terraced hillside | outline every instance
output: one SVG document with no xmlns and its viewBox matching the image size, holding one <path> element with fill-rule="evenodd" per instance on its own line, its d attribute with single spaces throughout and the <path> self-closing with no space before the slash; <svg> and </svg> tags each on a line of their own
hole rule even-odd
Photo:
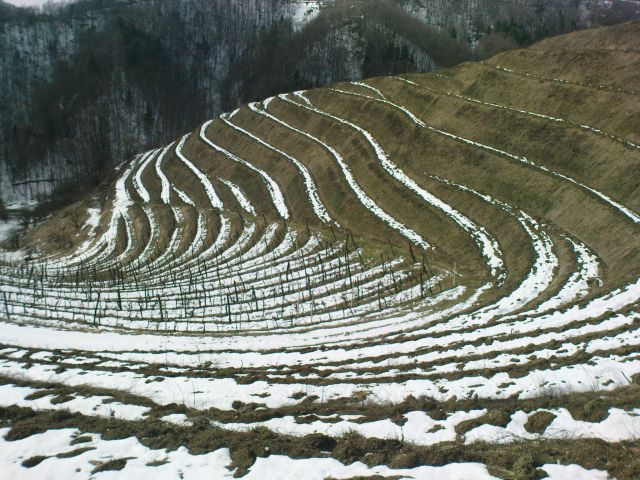
<svg viewBox="0 0 640 480">
<path fill-rule="evenodd" d="M 1 471 L 38 478 L 76 478 L 143 475 L 161 478 L 357 478 L 608 478 L 640 478 L 640 79 L 639 22 L 552 38 L 526 50 L 507 52 L 484 63 L 469 63 L 435 74 L 376 78 L 317 90 L 283 94 L 219 116 L 166 146 L 143 153 L 121 167 L 93 198 L 65 209 L 9 243 L 21 249 L 3 254 L 0 343 Z"/>
</svg>

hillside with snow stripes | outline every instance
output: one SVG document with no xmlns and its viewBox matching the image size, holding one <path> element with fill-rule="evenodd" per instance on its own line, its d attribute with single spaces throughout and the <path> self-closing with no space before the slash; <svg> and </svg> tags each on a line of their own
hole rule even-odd
<svg viewBox="0 0 640 480">
<path fill-rule="evenodd" d="M 85 472 L 112 459 L 127 474 L 155 469 L 166 478 L 202 468 L 205 453 L 216 478 L 232 475 L 267 479 L 276 472 L 304 472 L 305 478 L 351 477 L 454 478 L 634 478 L 640 467 L 625 461 L 624 447 L 637 452 L 640 429 L 640 129 L 640 88 L 622 65 L 640 65 L 639 53 L 609 48 L 607 54 L 614 76 L 605 84 L 598 64 L 574 59 L 604 54 L 570 47 L 563 40 L 564 72 L 557 52 L 546 62 L 539 50 L 552 44 L 502 54 L 484 63 L 469 63 L 433 75 L 405 74 L 277 95 L 207 121 L 167 146 L 157 146 L 123 164 L 101 190 L 21 234 L 18 251 L 0 250 L 0 407 L 6 419 L 0 464 L 3 471 L 28 472 Z M 66 460 L 63 451 L 84 434 L 88 448 Z M 617 26 L 592 32 L 615 41 Z M 517 452 L 523 445 L 531 451 L 529 464 Z M 583 456 L 596 443 L 599 456 Z M 35 431 L 27 417 L 46 426 Z"/>
</svg>

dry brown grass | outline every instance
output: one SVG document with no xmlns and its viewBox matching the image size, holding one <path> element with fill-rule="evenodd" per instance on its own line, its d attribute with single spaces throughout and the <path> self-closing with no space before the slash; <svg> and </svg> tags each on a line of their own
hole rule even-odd
<svg viewBox="0 0 640 480">
<path fill-rule="evenodd" d="M 412 80 L 437 92 L 386 78 L 369 80 L 393 101 L 406 106 L 427 123 L 459 135 L 521 155 L 600 190 L 635 209 L 640 209 L 639 151 L 577 128 L 468 102 L 444 94 L 452 92 L 531 111 L 555 115 L 596 126 L 634 141 L 640 138 L 633 121 L 640 115 L 640 97 L 572 84 L 560 84 L 496 70 L 489 65 L 467 63 L 449 70 L 447 78 L 430 75 L 410 75 Z M 507 289 L 528 271 L 533 252 L 520 248 L 528 239 L 515 220 L 469 194 L 435 182 L 429 175 L 450 179 L 507 202 L 554 226 L 558 234 L 567 234 L 588 244 L 603 260 L 607 286 L 621 284 L 637 273 L 638 228 L 591 194 L 564 181 L 504 157 L 416 128 L 404 114 L 379 103 L 320 89 L 308 95 L 321 108 L 359 124 L 373 133 L 391 159 L 421 185 L 451 204 L 495 235 L 502 246 L 509 274 Z M 346 159 L 364 190 L 393 216 L 420 233 L 437 248 L 427 256 L 432 263 L 448 269 L 456 262 L 469 285 L 487 280 L 487 272 L 474 244 L 449 218 L 423 202 L 383 171 L 363 137 L 350 128 L 275 99 L 269 110 L 286 121 L 327 141 Z M 542 75 L 558 76 L 573 81 L 590 81 L 606 73 L 611 85 L 624 84 L 628 89 L 637 84 L 635 62 L 639 62 L 640 54 L 630 47 L 640 28 L 636 23 L 549 39 L 528 49 L 503 53 L 488 62 Z M 243 108 L 232 121 L 299 159 L 309 169 L 328 212 L 375 256 L 391 242 L 397 250 L 408 254 L 407 240 L 386 226 L 361 205 L 350 190 L 333 158 L 319 145 Z M 324 227 L 314 215 L 298 172 L 285 158 L 216 120 L 207 131 L 207 136 L 225 148 L 269 172 L 282 188 L 292 215 L 292 225 Z M 217 153 L 199 139 L 197 130 L 185 144 L 184 154 L 209 176 L 226 205 L 240 212 L 235 198 L 217 177 L 236 182 L 258 206 L 259 214 L 275 221 L 276 212 L 258 175 Z M 46 249 L 60 249 L 60 242 L 52 241 L 62 235 L 66 240 L 63 250 L 68 251 L 84 239 L 70 219 L 87 206 L 81 202 L 56 214 L 53 221 L 37 229 L 33 236 Z M 162 165 L 171 182 L 190 186 L 189 193 L 199 208 L 210 208 L 203 189 L 195 175 L 185 168 L 173 152 L 168 153 Z M 173 217 L 164 205 L 152 204 L 164 232 L 172 232 Z M 160 186 L 151 163 L 142 177 L 152 195 L 158 197 Z M 150 233 L 141 212 L 133 212 L 141 245 Z M 572 253 L 558 247 L 562 268 L 572 264 Z M 190 207 L 182 209 L 192 225 L 197 213 Z M 179 250 L 183 250 L 195 232 L 188 229 Z M 338 87 L 370 94 L 348 84 Z M 138 196 L 128 181 L 132 197 Z"/>
</svg>

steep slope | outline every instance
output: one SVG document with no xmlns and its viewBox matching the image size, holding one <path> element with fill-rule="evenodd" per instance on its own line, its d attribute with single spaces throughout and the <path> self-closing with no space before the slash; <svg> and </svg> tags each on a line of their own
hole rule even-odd
<svg viewBox="0 0 640 480">
<path fill-rule="evenodd" d="M 468 63 L 434 74 L 403 74 L 278 95 L 218 116 L 165 146 L 146 151 L 120 167 L 94 196 L 63 210 L 13 241 L 23 249 L 5 253 L 2 269 L 0 356 L 7 447 L 19 452 L 5 463 L 18 473 L 31 466 L 35 475 L 54 464 L 65 468 L 65 448 L 84 432 L 91 450 L 81 451 L 73 466 L 82 470 L 110 458 L 128 473 L 158 462 L 167 476 L 182 464 L 200 465 L 194 454 L 215 455 L 216 474 L 267 478 L 276 471 L 317 478 L 376 475 L 415 478 L 535 478 L 544 475 L 638 478 L 640 469 L 637 459 L 640 297 L 640 158 L 638 52 L 631 47 L 640 35 L 639 22 L 558 37 L 478 63 Z M 118 450 L 113 436 L 129 443 L 133 459 Z M 55 449 L 35 449 L 50 436 Z M 66 404 L 73 415 L 51 413 Z M 54 443 L 51 428 L 64 428 Z"/>
</svg>

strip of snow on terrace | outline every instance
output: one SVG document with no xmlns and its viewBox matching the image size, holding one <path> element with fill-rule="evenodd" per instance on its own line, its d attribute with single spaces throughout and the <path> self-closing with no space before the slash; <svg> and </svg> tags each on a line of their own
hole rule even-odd
<svg viewBox="0 0 640 480">
<path fill-rule="evenodd" d="M 221 118 L 231 127 L 247 135 L 262 145 L 286 158 L 296 167 L 303 178 L 308 198 L 312 205 L 315 214 L 325 223 L 333 223 L 337 225 L 337 223 L 331 219 L 319 197 L 317 188 L 306 166 L 296 158 L 266 142 L 250 132 L 233 124 L 223 116 Z M 254 112 L 265 116 L 269 115 L 256 108 L 255 103 L 250 103 L 249 108 Z"/>
<path fill-rule="evenodd" d="M 434 127 L 427 124 L 418 118 L 404 106 L 392 104 L 399 108 L 405 112 L 419 126 L 439 134 L 472 146 L 476 147 L 513 159 L 550 174 L 566 180 L 594 194 L 624 215 L 630 219 L 635 223 L 640 223 L 640 216 L 628 208 L 612 199 L 603 193 L 576 180 L 564 174 L 554 171 L 543 165 L 533 162 L 526 157 L 517 155 L 488 145 L 465 138 Z M 353 95 L 367 96 L 350 92 L 343 92 Z M 377 101 L 386 102 L 386 101 L 368 97 Z M 410 81 L 404 80 L 408 83 Z"/>
<path fill-rule="evenodd" d="M 207 228 L 207 216 L 205 212 L 199 212 L 197 224 L 197 229 L 193 240 L 187 249 L 176 259 L 171 262 L 170 267 L 183 268 L 186 260 L 188 260 L 194 256 L 195 252 L 199 251 L 204 244 L 207 233 L 206 226 Z"/>
<path fill-rule="evenodd" d="M 571 120 L 540 113 L 519 109 L 515 107 L 499 104 L 462 95 L 447 91 L 443 92 L 423 84 L 420 84 L 401 77 L 387 77 L 392 79 L 401 81 L 408 84 L 422 88 L 437 94 L 443 94 L 466 101 L 504 110 L 516 112 L 521 114 L 547 120 L 556 123 L 566 123 L 590 132 L 595 133 L 603 137 L 608 138 L 632 148 L 640 149 L 640 145 L 636 144 L 618 136 L 594 127 Z M 355 85 L 366 85 L 359 82 L 351 82 Z"/>
<path fill-rule="evenodd" d="M 331 146 L 314 136 L 308 133 L 296 128 L 281 120 L 273 117 L 278 123 L 310 139 L 324 147 L 334 157 L 341 169 L 350 187 L 362 204 L 372 213 L 379 218 L 385 223 L 418 246 L 424 249 L 430 249 L 433 247 L 417 233 L 403 224 L 387 213 L 372 199 L 364 192 L 356 181 L 348 166 L 340 154 Z M 280 94 L 279 98 L 298 107 L 304 106 L 289 99 L 286 94 Z"/>
<path fill-rule="evenodd" d="M 115 196 L 112 205 L 112 215 L 109 227 L 100 240 L 107 243 L 109 253 L 115 249 L 117 240 L 118 228 L 118 223 L 121 218 L 125 218 L 125 223 L 127 234 L 127 250 L 131 244 L 131 239 L 129 233 L 128 223 L 126 219 L 128 209 L 132 202 L 130 197 L 126 188 L 126 181 L 129 177 L 133 169 L 133 161 L 118 179 L 115 186 Z"/>
<path fill-rule="evenodd" d="M 170 200 L 170 183 L 166 176 L 162 171 L 161 165 L 163 160 L 169 149 L 173 146 L 175 142 L 166 146 L 158 157 L 155 163 L 155 170 L 157 175 L 160 180 L 161 184 L 161 199 L 164 204 L 169 204 Z"/>
<path fill-rule="evenodd" d="M 212 407 L 230 410 L 233 400 L 264 403 L 270 408 L 298 403 L 290 397 L 296 392 L 302 390 L 309 395 L 323 395 L 326 400 L 352 395 L 363 388 L 359 384 L 348 383 L 313 385 L 302 379 L 298 382 L 281 384 L 277 383 L 254 382 L 250 384 L 236 382 L 229 378 L 195 378 L 188 376 L 177 376 L 160 383 L 144 384 L 145 375 L 139 372 L 102 372 L 73 368 L 64 373 L 64 377 L 56 371 L 57 366 L 35 364 L 28 372 L 31 379 L 41 378 L 45 381 L 61 381 L 68 385 L 90 385 L 101 388 L 129 388 L 132 393 L 150 398 L 160 404 L 171 403 L 177 394 L 182 391 L 214 392 L 224 390 L 228 395 L 201 395 L 197 398 L 184 397 L 184 404 L 202 409 Z M 507 398 L 518 393 L 522 399 L 539 395 L 541 384 L 556 385 L 577 391 L 584 391 L 593 387 L 595 380 L 609 390 L 618 385 L 628 385 L 628 378 L 640 370 L 640 361 L 636 359 L 592 357 L 592 361 L 577 368 L 573 365 L 530 371 L 524 376 L 511 377 L 505 372 L 498 372 L 489 379 L 481 375 L 469 376 L 458 379 L 415 379 L 393 383 L 391 389 L 388 383 L 368 383 L 367 388 L 371 393 L 371 399 L 375 401 L 400 402 L 410 395 L 426 395 L 438 400 L 444 400 L 455 395 L 462 398 L 474 393 L 484 398 L 490 397 Z M 4 376 L 24 375 L 24 365 L 3 360 L 0 365 Z M 510 381 L 509 387 L 498 387 L 501 383 Z M 272 394 L 264 399 L 265 390 Z M 440 390 L 446 384 L 447 390 Z"/>
<path fill-rule="evenodd" d="M 184 203 L 195 207 L 195 204 L 191 198 L 183 191 L 174 185 L 172 185 L 172 189 Z"/>
<path fill-rule="evenodd" d="M 453 413 L 443 420 L 433 420 L 427 413 L 420 411 L 411 411 L 403 414 L 404 422 L 401 426 L 389 419 L 366 422 L 352 420 L 350 415 L 333 417 L 330 421 L 322 421 L 320 415 L 316 421 L 298 423 L 295 417 L 289 416 L 262 421 L 247 423 L 225 423 L 217 421 L 211 421 L 212 425 L 226 430 L 245 431 L 260 427 L 268 428 L 272 431 L 281 434 L 299 436 L 317 433 L 336 437 L 344 435 L 350 432 L 356 432 L 366 438 L 393 439 L 402 438 L 406 441 L 418 445 L 434 445 L 442 442 L 455 441 L 456 437 L 455 427 L 465 421 L 473 420 L 481 417 L 488 411 L 484 410 L 458 411 Z"/>
<path fill-rule="evenodd" d="M 576 420 L 566 408 L 557 408 L 555 409 L 541 409 L 530 412 L 518 411 L 512 414 L 510 422 L 504 427 L 492 425 L 482 425 L 467 432 L 465 436 L 465 443 L 469 444 L 479 441 L 497 443 L 510 443 L 527 439 L 538 439 L 542 435 L 529 433 L 525 427 L 530 417 L 540 412 L 548 412 L 555 416 L 551 424 L 547 426 L 543 434 L 545 438 L 572 439 L 595 438 L 608 442 L 618 442 L 636 439 L 640 431 L 640 409 L 633 409 L 630 413 L 618 408 L 610 408 L 608 417 L 600 422 L 591 422 Z"/>
<path fill-rule="evenodd" d="M 536 308 L 537 313 L 545 312 L 573 302 L 585 296 L 589 290 L 589 281 L 597 281 L 599 269 L 597 257 L 582 243 L 574 241 L 567 237 L 567 240 L 571 245 L 577 256 L 580 267 L 579 271 L 573 273 L 558 294 L 543 303 Z"/>
<path fill-rule="evenodd" d="M 135 175 L 133 179 L 133 184 L 144 203 L 148 203 L 150 200 L 150 196 L 142 180 L 142 175 L 147 165 L 154 159 L 156 155 L 159 150 L 153 150 L 146 153 L 142 158 L 140 162 L 140 166 L 137 170 Z"/>
<path fill-rule="evenodd" d="M 539 314 L 568 304 L 585 296 L 589 289 L 589 282 L 598 279 L 598 260 L 596 256 L 590 252 L 588 248 L 580 242 L 576 242 L 568 237 L 565 237 L 572 247 L 578 258 L 578 262 L 580 266 L 580 270 L 572 274 L 560 291 L 540 305 L 534 310 L 523 312 L 518 315 L 529 314 Z M 429 175 L 430 178 L 451 186 L 463 191 L 476 195 L 484 201 L 501 209 L 511 215 L 516 217 L 515 211 L 508 205 L 488 195 L 483 194 L 464 185 L 433 175 Z"/>
<path fill-rule="evenodd" d="M 534 219 L 523 211 L 517 211 L 511 206 L 489 196 L 476 191 L 468 187 L 434 175 L 429 176 L 435 180 L 473 194 L 485 201 L 500 208 L 518 220 L 532 241 L 532 245 L 537 256 L 535 262 L 526 279 L 521 283 L 517 289 L 508 296 L 502 298 L 495 303 L 487 306 L 480 310 L 475 314 L 494 311 L 497 307 L 501 316 L 517 309 L 534 300 L 536 296 L 550 286 L 553 279 L 553 273 L 558 265 L 558 259 L 553 253 L 551 240 Z"/>
<path fill-rule="evenodd" d="M 633 95 L 640 96 L 640 92 L 630 90 L 626 90 L 618 87 L 614 87 L 606 85 L 598 85 L 585 82 L 575 81 L 540 75 L 518 70 L 511 69 L 500 65 L 492 65 L 487 63 L 481 62 L 482 65 L 486 65 L 505 72 L 549 81 L 566 84 L 576 85 L 604 90 L 613 91 Z"/>
<path fill-rule="evenodd" d="M 382 91 L 375 87 L 363 82 L 359 82 L 355 81 L 356 82 L 351 82 L 352 85 L 359 86 L 365 88 L 374 92 L 378 95 L 383 99 L 386 100 L 386 98 Z"/>
<path fill-rule="evenodd" d="M 210 181 L 205 174 L 198 169 L 194 164 L 183 155 L 182 149 L 186 140 L 190 134 L 185 134 L 178 144 L 175 150 L 177 155 L 193 173 L 197 176 L 204 188 L 213 208 L 218 209 L 223 209 L 223 204 Z M 192 204 L 194 203 L 189 201 L 188 203 Z"/>
<path fill-rule="evenodd" d="M 580 311 L 569 311 L 565 313 L 556 313 L 532 320 L 526 319 L 518 323 L 506 324 L 499 324 L 485 328 L 483 332 L 475 330 L 473 334 L 464 334 L 467 341 L 474 342 L 483 337 L 490 338 L 495 338 L 513 331 L 524 332 L 535 332 L 537 328 L 554 329 L 575 321 L 580 322 L 580 319 L 595 318 L 610 310 L 611 300 L 604 303 L 596 301 L 592 302 Z M 402 344 L 394 346 L 394 352 L 415 352 L 419 348 L 430 346 L 444 346 L 451 342 L 455 342 L 458 335 L 454 333 L 449 341 L 444 337 L 430 337 L 414 342 L 410 342 L 405 338 Z M 245 353 L 237 357 L 237 366 L 251 366 L 249 356 L 255 356 L 256 366 L 270 362 L 269 358 L 262 354 L 257 355 Z M 272 339 L 277 342 L 270 342 L 265 337 L 261 342 L 261 348 L 277 348 L 276 345 L 287 345 L 293 338 L 287 340 L 286 335 L 282 335 Z M 374 347 L 366 350 L 351 350 L 342 352 L 350 354 L 345 359 L 360 357 L 371 357 L 380 347 Z M 602 324 L 610 324 L 606 329 L 614 329 L 621 325 L 633 322 L 633 318 L 618 317 Z M 298 356 L 296 358 L 308 365 L 322 359 L 322 354 L 318 352 L 306 354 L 304 359 Z M 279 365 L 288 363 L 286 359 L 288 355 L 281 352 L 274 359 Z M 419 335 L 430 334 L 440 331 L 444 332 L 448 329 L 433 328 L 428 330 L 418 331 Z M 522 342 L 521 347 L 534 340 L 533 336 L 514 340 Z M 232 355 L 227 354 L 225 358 L 225 365 L 219 364 L 220 368 L 232 365 L 226 363 L 232 361 Z M 586 325 L 588 332 L 602 329 L 599 325 L 592 326 L 588 324 Z M 552 332 L 542 336 L 553 339 L 558 337 Z M 176 343 L 171 347 L 179 349 L 184 348 L 180 343 Z M 331 355 L 334 360 L 340 360 L 335 353 Z M 390 353 L 389 348 L 381 350 L 385 354 Z M 627 298 L 626 303 L 633 302 L 634 298 Z M 459 312 L 462 309 L 460 305 L 455 305 Z M 405 327 L 406 320 L 399 321 Z M 429 321 L 436 320 L 426 318 L 422 321 Z M 577 330 L 573 335 L 582 335 Z M 615 301 L 615 303 L 624 307 L 625 305 Z M 204 361 L 199 354 L 198 361 Z M 442 317 L 443 312 L 439 312 L 438 316 Z M 247 348 L 252 349 L 251 345 L 246 345 Z M 184 359 L 184 353 L 179 357 Z M 542 342 L 548 341 L 542 338 Z M 45 342 L 49 341 L 46 336 Z"/>
<path fill-rule="evenodd" d="M 446 203 L 421 187 L 390 160 L 382 148 L 375 139 L 368 131 L 353 123 L 312 106 L 310 106 L 316 113 L 328 117 L 353 128 L 364 136 L 374 150 L 379 161 L 385 170 L 395 179 L 422 198 L 426 202 L 442 211 L 470 234 L 481 249 L 491 271 L 491 275 L 503 280 L 506 275 L 501 253 L 497 241 L 488 235 L 483 227 L 479 227 L 468 218 Z M 408 114 L 412 120 L 417 121 L 410 113 L 401 107 L 386 100 L 377 99 L 373 97 L 340 90 L 331 89 L 340 93 L 356 95 L 369 99 L 390 104 Z M 303 93 L 297 91 L 296 96 L 304 97 Z"/>
<path fill-rule="evenodd" d="M 128 266 L 132 268 L 135 268 L 148 261 L 151 254 L 157 245 L 160 232 L 159 226 L 157 223 L 153 210 L 147 206 L 143 206 L 142 209 L 148 221 L 150 231 L 149 238 L 145 247 L 141 254 L 136 257 Z"/>
<path fill-rule="evenodd" d="M 226 185 L 231 191 L 235 197 L 242 208 L 248 213 L 256 217 L 256 212 L 253 206 L 242 190 L 235 184 L 230 181 L 223 179 L 219 180 Z"/>
<path fill-rule="evenodd" d="M 260 175 L 268 190 L 276 209 L 281 217 L 285 219 L 289 219 L 290 215 L 288 211 L 284 197 L 279 187 L 273 178 L 264 171 L 243 159 L 235 155 L 214 143 L 206 135 L 206 131 L 208 127 L 214 120 L 209 120 L 203 124 L 200 130 L 200 138 L 215 150 L 221 153 L 232 161 L 242 164 Z"/>
<path fill-rule="evenodd" d="M 70 428 L 49 430 L 13 441 L 4 440 L 11 428 L 2 428 L 0 432 L 0 469 L 7 478 L 42 478 L 72 480 L 84 480 L 94 478 L 96 466 L 103 464 L 110 460 L 127 458 L 118 472 L 103 472 L 96 474 L 102 478 L 131 478 L 167 480 L 182 478 L 189 480 L 208 478 L 219 479 L 232 479 L 237 470 L 233 468 L 229 449 L 222 448 L 206 453 L 192 455 L 184 445 L 175 450 L 152 449 L 144 445 L 135 437 L 108 440 L 95 433 L 89 433 Z M 323 480 L 327 478 L 388 477 L 419 480 L 450 479 L 499 480 L 489 474 L 485 465 L 478 463 L 456 463 L 440 466 L 421 466 L 412 468 L 394 469 L 383 465 L 370 467 L 359 461 L 346 465 L 333 458 L 316 458 L 296 459 L 281 455 L 271 455 L 265 458 L 258 457 L 242 478 L 249 480 L 277 479 L 284 480 Z M 23 459 L 37 456 L 46 457 L 42 462 L 28 468 L 22 465 Z M 79 448 L 74 442 L 79 436 L 89 440 L 81 445 L 87 450 L 67 454 Z M 562 472 L 562 466 L 550 465 L 554 472 Z"/>
<path fill-rule="evenodd" d="M 48 395 L 44 395 L 34 399 L 30 396 L 37 392 L 42 393 L 47 391 L 29 387 L 24 387 L 11 384 L 0 385 L 0 406 L 4 407 L 17 406 L 38 411 L 55 410 L 63 410 L 88 416 L 96 416 L 114 418 L 125 420 L 142 420 L 150 411 L 149 407 L 117 402 L 113 397 L 101 395 L 87 396 L 74 393 L 73 398 L 61 403 L 55 401 L 57 396 L 52 392 Z"/>
</svg>

